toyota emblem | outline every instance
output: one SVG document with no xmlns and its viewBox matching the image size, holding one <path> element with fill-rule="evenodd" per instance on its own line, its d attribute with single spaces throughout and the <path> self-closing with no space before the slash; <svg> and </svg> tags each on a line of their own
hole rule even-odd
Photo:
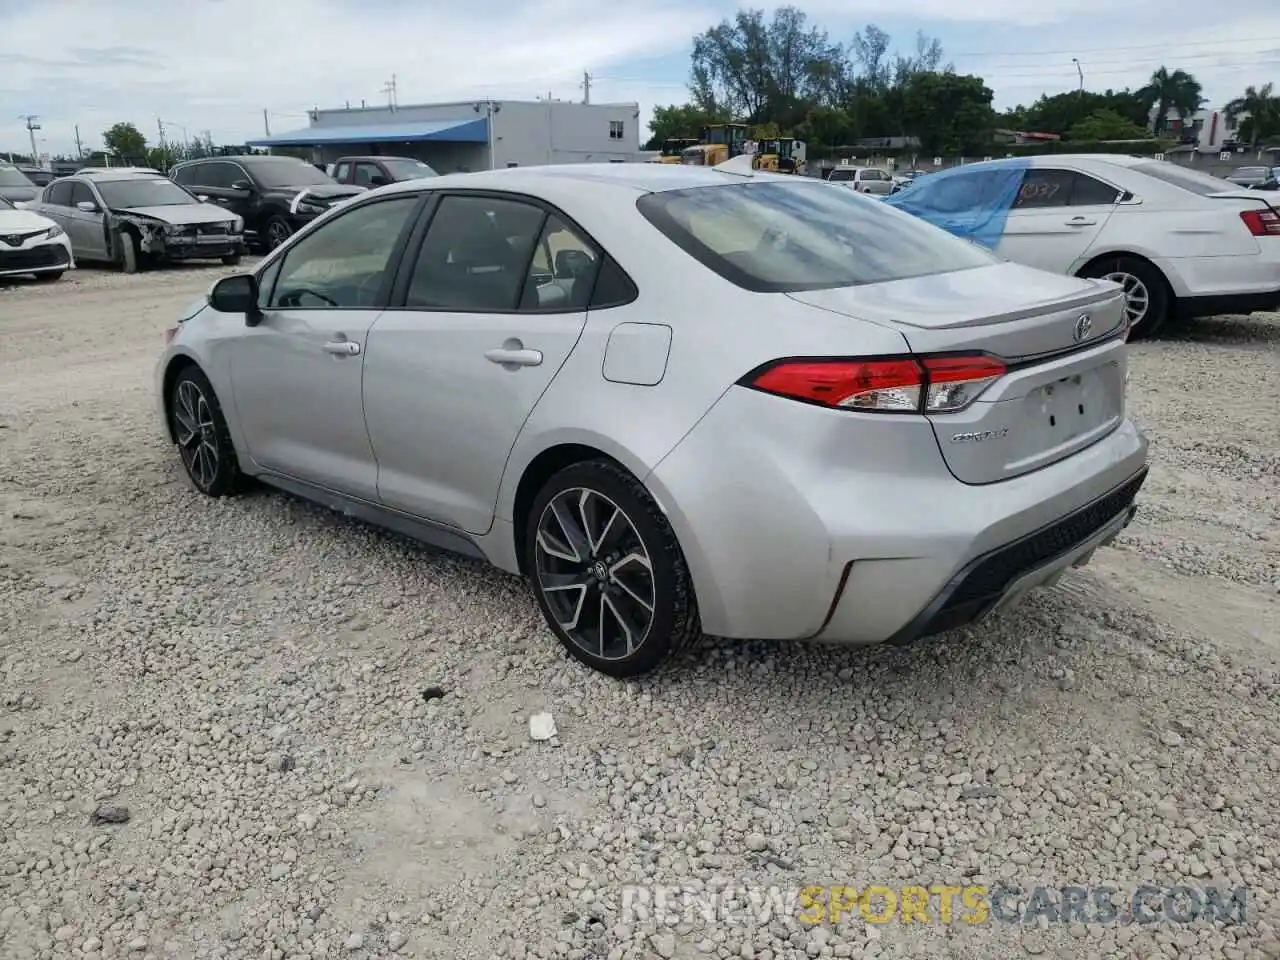
<svg viewBox="0 0 1280 960">
<path fill-rule="evenodd" d="M 1089 314 L 1081 314 L 1076 321 L 1073 330 L 1073 340 L 1078 343 L 1086 339 L 1090 334 L 1092 325 L 1092 321 Z"/>
</svg>

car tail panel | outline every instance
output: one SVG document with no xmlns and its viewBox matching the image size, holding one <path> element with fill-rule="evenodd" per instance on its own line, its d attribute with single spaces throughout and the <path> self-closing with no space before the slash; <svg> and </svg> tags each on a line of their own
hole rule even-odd
<svg viewBox="0 0 1280 960">
<path fill-rule="evenodd" d="M 1105 437 L 1124 421 L 1126 364 L 1124 299 L 1117 285 L 1058 276 L 1005 264 L 990 268 L 876 285 L 792 294 L 804 303 L 898 329 L 918 357 L 982 353 L 1005 368 L 968 403 L 948 410 L 926 409 L 947 466 L 957 479 L 967 484 L 985 484 L 1016 477 L 1064 459 Z"/>
</svg>

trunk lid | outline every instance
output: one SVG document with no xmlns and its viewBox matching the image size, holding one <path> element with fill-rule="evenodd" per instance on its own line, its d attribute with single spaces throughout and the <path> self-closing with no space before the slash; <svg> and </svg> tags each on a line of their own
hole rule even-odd
<svg viewBox="0 0 1280 960">
<path fill-rule="evenodd" d="M 1053 274 L 1005 262 L 988 267 L 877 284 L 790 294 L 794 299 L 814 307 L 897 330 L 916 354 L 977 350 L 1001 357 L 1010 370 L 964 411 L 929 416 L 944 460 L 956 479 L 969 484 L 991 483 L 1021 475 L 1065 458 L 1105 437 L 1123 422 L 1126 367 L 1123 294 L 1118 284 Z"/>
</svg>

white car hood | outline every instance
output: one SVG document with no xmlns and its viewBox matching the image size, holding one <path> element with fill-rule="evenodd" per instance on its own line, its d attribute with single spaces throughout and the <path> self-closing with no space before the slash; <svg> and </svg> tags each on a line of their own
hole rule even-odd
<svg viewBox="0 0 1280 960">
<path fill-rule="evenodd" d="M 0 214 L 0 235 L 28 233 L 40 230 L 47 230 L 56 226 L 55 222 L 32 211 L 20 209 L 15 210 L 1 209 Z"/>
</svg>

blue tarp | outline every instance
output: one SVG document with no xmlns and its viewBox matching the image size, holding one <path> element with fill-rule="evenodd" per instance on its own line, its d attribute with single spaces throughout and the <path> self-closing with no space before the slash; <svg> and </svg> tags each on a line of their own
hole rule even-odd
<svg viewBox="0 0 1280 960">
<path fill-rule="evenodd" d="M 1028 160 L 1017 158 L 983 165 L 980 169 L 962 166 L 918 177 L 907 189 L 885 198 L 885 202 L 914 215 L 959 237 L 972 240 L 994 250 L 1003 235 L 1006 219 L 1019 194 L 1024 174 L 1030 165 Z"/>
</svg>

